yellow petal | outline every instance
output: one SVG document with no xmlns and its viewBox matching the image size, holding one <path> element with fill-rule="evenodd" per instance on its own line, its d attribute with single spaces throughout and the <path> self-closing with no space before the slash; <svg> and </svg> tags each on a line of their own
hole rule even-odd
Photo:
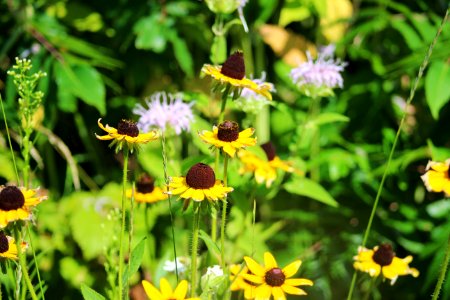
<svg viewBox="0 0 450 300">
<path fill-rule="evenodd" d="M 278 266 L 276 261 L 272 254 L 269 252 L 265 252 L 264 255 L 264 261 L 266 270 L 271 270 L 269 269 L 277 268 Z"/>
<path fill-rule="evenodd" d="M 243 138 L 247 138 L 253 135 L 253 134 L 255 130 L 254 128 L 249 128 L 247 129 L 246 129 L 240 132 L 238 136 L 238 139 Z"/>
<path fill-rule="evenodd" d="M 258 276 L 265 276 L 265 269 L 261 266 L 254 260 L 251 258 L 247 256 L 245 256 L 244 259 L 247 265 L 247 266 L 252 273 Z"/>
<path fill-rule="evenodd" d="M 298 278 L 295 278 L 291 279 L 286 279 L 284 284 L 287 285 L 294 286 L 305 285 L 312 286 L 313 284 L 313 282 L 312 281 L 308 279 Z"/>
<path fill-rule="evenodd" d="M 281 287 L 272 287 L 272 293 L 274 300 L 286 300 L 285 294 L 284 293 Z"/>
<path fill-rule="evenodd" d="M 151 283 L 143 279 L 142 284 L 147 295 L 150 299 L 151 300 L 164 300 L 163 296 L 162 295 L 159 290 L 154 287 Z"/>
<path fill-rule="evenodd" d="M 292 286 L 289 285 L 285 283 L 280 287 L 284 290 L 283 291 L 289 294 L 296 295 L 306 295 L 307 293 L 303 290 L 299 288 Z"/>
<path fill-rule="evenodd" d="M 230 144 L 232 143 L 226 143 L 223 147 L 224 152 L 226 152 L 230 157 L 234 157 L 235 153 L 236 153 L 236 149 Z"/>
<path fill-rule="evenodd" d="M 293 262 L 289 264 L 289 265 L 282 269 L 284 274 L 286 277 L 287 278 L 291 277 L 296 274 L 298 270 L 301 265 L 301 260 L 297 260 Z"/>
<path fill-rule="evenodd" d="M 182 300 L 185 299 L 186 294 L 188 289 L 188 283 L 186 280 L 182 280 L 178 285 L 175 290 L 173 296 L 175 298 L 178 300 Z"/>
<path fill-rule="evenodd" d="M 264 283 L 264 281 L 263 276 L 259 276 L 252 274 L 243 274 L 240 276 L 246 280 L 256 284 L 260 284 Z"/>
<path fill-rule="evenodd" d="M 170 284 L 166 278 L 161 278 L 160 281 L 160 289 L 163 296 L 163 297 L 168 298 L 172 297 L 173 292 L 171 287 Z"/>
<path fill-rule="evenodd" d="M 271 294 L 271 287 L 266 284 L 262 284 L 255 289 L 255 300 L 267 300 L 270 298 Z"/>
<path fill-rule="evenodd" d="M 193 191 L 191 197 L 194 201 L 203 201 L 205 197 L 205 195 L 202 189 L 190 189 Z"/>
</svg>

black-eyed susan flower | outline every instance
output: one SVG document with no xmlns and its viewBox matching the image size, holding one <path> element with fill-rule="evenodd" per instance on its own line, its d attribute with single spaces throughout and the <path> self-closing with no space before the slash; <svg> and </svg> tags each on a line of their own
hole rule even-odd
<svg viewBox="0 0 450 300">
<path fill-rule="evenodd" d="M 446 196 L 450 196 L 450 175 L 449 173 L 450 159 L 446 159 L 445 163 L 439 162 L 429 161 L 426 167 L 426 173 L 423 175 L 421 177 L 428 191 L 435 192 L 445 192 Z"/>
<path fill-rule="evenodd" d="M 201 72 L 206 75 L 211 76 L 215 81 L 213 86 L 213 90 L 217 90 L 225 87 L 229 87 L 233 93 L 235 99 L 239 96 L 243 88 L 247 88 L 271 100 L 272 96 L 270 92 L 272 86 L 268 84 L 264 83 L 259 84 L 245 77 L 245 66 L 243 52 L 237 51 L 228 58 L 222 66 L 217 66 L 206 64 L 202 68 Z"/>
<path fill-rule="evenodd" d="M 0 258 L 3 258 L 16 260 L 17 258 L 18 252 L 16 243 L 14 238 L 9 236 L 5 235 L 3 231 L 0 231 Z M 23 242 L 21 244 L 21 251 L 23 252 L 27 249 L 27 244 Z"/>
<path fill-rule="evenodd" d="M 276 260 L 270 252 L 264 252 L 264 266 L 259 265 L 256 261 L 249 257 L 244 257 L 244 259 L 248 268 L 252 274 L 242 274 L 243 278 L 258 285 L 255 289 L 254 292 L 255 299 L 270 299 L 271 295 L 276 300 L 286 299 L 285 294 L 300 295 L 306 295 L 305 291 L 297 287 L 305 285 L 312 287 L 313 283 L 310 279 L 296 278 L 289 278 L 296 274 L 302 262 L 300 260 L 296 260 L 282 269 L 278 267 Z"/>
<path fill-rule="evenodd" d="M 251 274 L 247 266 L 242 267 L 241 265 L 236 265 L 236 264 L 230 266 L 230 274 L 231 272 L 230 278 L 231 284 L 230 289 L 231 291 L 235 291 L 244 290 L 244 298 L 247 299 L 254 299 L 255 297 L 255 289 L 256 285 L 252 282 L 245 279 L 242 275 L 245 274 Z"/>
<path fill-rule="evenodd" d="M 267 188 L 269 188 L 277 177 L 277 170 L 281 170 L 285 172 L 295 172 L 302 175 L 302 172 L 297 170 L 288 162 L 281 160 L 279 156 L 276 155 L 275 149 L 272 143 L 268 142 L 260 146 L 264 151 L 266 155 L 267 160 L 261 158 L 250 151 L 242 150 L 238 151 L 238 157 L 242 163 L 242 167 L 240 169 L 240 173 L 250 172 L 254 173 L 255 180 L 260 184 L 265 182 Z"/>
<path fill-rule="evenodd" d="M 115 149 L 116 153 L 121 150 L 122 150 L 124 146 L 127 146 L 131 153 L 141 144 L 145 144 L 149 142 L 158 138 L 158 135 L 156 131 L 152 131 L 145 133 L 140 133 L 136 123 L 132 122 L 132 121 L 121 119 L 118 124 L 117 129 L 108 125 L 104 126 L 101 122 L 101 118 L 98 119 L 98 126 L 103 130 L 109 134 L 101 136 L 95 134 L 98 140 L 112 140 L 109 147 L 116 146 Z"/>
<path fill-rule="evenodd" d="M 197 163 L 189 169 L 186 177 L 171 177 L 170 182 L 168 186 L 169 190 L 167 193 L 173 195 L 180 195 L 180 197 L 187 200 L 191 199 L 195 201 L 203 201 L 205 198 L 209 201 L 219 200 L 225 198 L 227 194 L 233 190 L 233 188 L 224 186 L 221 180 L 216 180 L 214 170 L 209 166 L 202 163 Z"/>
<path fill-rule="evenodd" d="M 379 246 L 375 246 L 373 250 L 362 247 L 359 247 L 358 251 L 358 255 L 354 257 L 354 268 L 363 272 L 369 273 L 370 276 L 375 277 L 379 276 L 381 272 L 384 278 L 391 280 L 391 285 L 394 284 L 398 276 L 411 275 L 414 277 L 419 277 L 419 272 L 417 269 L 409 267 L 409 263 L 414 259 L 411 255 L 404 258 L 400 258 L 396 257 L 391 245 L 387 244 L 382 244 Z"/>
<path fill-rule="evenodd" d="M 8 223 L 13 222 L 19 220 L 30 220 L 32 216 L 32 209 L 48 197 L 44 196 L 36 196 L 37 190 L 21 188 L 14 186 L 2 186 L 0 189 L 0 228 L 7 227 Z"/>
<path fill-rule="evenodd" d="M 142 284 L 147 295 L 150 300 L 199 300 L 201 299 L 196 297 L 194 298 L 185 298 L 188 290 L 188 282 L 185 280 L 180 281 L 180 282 L 174 291 L 166 278 L 161 278 L 160 281 L 160 290 L 154 286 L 149 282 L 145 280 L 142 281 Z"/>
<path fill-rule="evenodd" d="M 142 174 L 136 183 L 136 190 L 134 194 L 134 198 L 136 202 L 145 203 L 152 203 L 168 199 L 168 195 L 164 193 L 162 189 L 154 185 L 154 178 L 153 178 L 147 174 Z M 130 188 L 127 192 L 127 198 L 131 198 L 132 194 L 132 190 Z"/>
<path fill-rule="evenodd" d="M 234 157 L 237 150 L 243 148 L 247 146 L 251 146 L 256 145 L 256 138 L 251 137 L 254 132 L 254 128 L 249 128 L 239 132 L 239 126 L 236 122 L 232 121 L 225 121 L 218 125 L 213 127 L 213 131 L 209 131 L 205 130 L 199 133 L 200 138 L 205 142 L 217 148 L 222 148 L 229 156 Z"/>
</svg>

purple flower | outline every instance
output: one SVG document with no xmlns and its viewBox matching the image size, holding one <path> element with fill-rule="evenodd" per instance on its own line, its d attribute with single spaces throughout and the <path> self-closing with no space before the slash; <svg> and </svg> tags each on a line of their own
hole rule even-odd
<svg viewBox="0 0 450 300">
<path fill-rule="evenodd" d="M 170 127 L 174 129 L 175 133 L 178 135 L 183 131 L 190 131 L 190 123 L 193 121 L 194 117 L 191 106 L 195 103 L 192 102 L 188 104 L 183 102 L 181 94 L 167 94 L 164 92 L 157 92 L 150 97 L 150 99 L 146 99 L 147 108 L 138 103 L 132 112 L 140 116 L 137 125 L 142 132 L 148 132 L 153 127 L 159 128 L 163 131 L 166 131 L 166 127 Z"/>
<path fill-rule="evenodd" d="M 343 88 L 343 80 L 341 73 L 347 64 L 345 62 L 341 62 L 339 59 L 335 60 L 334 55 L 335 45 L 329 45 L 329 46 L 322 48 L 318 55 L 318 58 L 314 61 L 308 51 L 307 53 L 308 61 L 299 65 L 298 67 L 291 70 L 290 75 L 294 83 L 298 85 L 302 92 L 309 96 L 325 96 L 333 94 L 332 88 L 333 89 L 337 87 Z"/>
</svg>

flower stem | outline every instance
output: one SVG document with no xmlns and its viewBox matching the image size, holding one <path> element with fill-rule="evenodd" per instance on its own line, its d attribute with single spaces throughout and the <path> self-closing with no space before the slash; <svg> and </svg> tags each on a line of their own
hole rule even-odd
<svg viewBox="0 0 450 300">
<path fill-rule="evenodd" d="M 193 222 L 192 240 L 191 259 L 191 286 L 192 284 L 191 293 L 191 298 L 195 297 L 195 293 L 197 285 L 197 260 L 198 242 L 199 228 L 199 224 L 201 204 L 197 203 L 194 203 L 193 208 L 194 219 Z"/>
<path fill-rule="evenodd" d="M 22 273 L 28 289 L 33 300 L 37 300 L 38 298 L 35 292 L 30 278 L 28 272 L 26 260 L 26 256 L 22 253 L 21 240 L 22 240 L 21 233 L 18 228 L 18 225 L 14 225 L 14 236 L 16 243 L 18 257 L 19 259 L 19 263 L 22 269 Z"/>
<path fill-rule="evenodd" d="M 125 223 L 126 209 L 125 205 L 127 176 L 128 160 L 129 154 L 128 149 L 124 149 L 123 154 L 123 174 L 122 185 L 123 189 L 121 207 L 122 212 L 121 229 L 120 237 L 119 242 L 119 274 L 118 278 L 119 294 L 119 299 L 123 299 L 123 271 L 124 265 L 123 267 L 124 262 L 123 253 L 123 242 L 125 234 Z"/>
<path fill-rule="evenodd" d="M 410 92 L 399 126 L 397 130 L 395 138 L 393 142 L 380 184 L 377 193 L 372 209 L 366 229 L 363 239 L 362 244 L 363 248 L 365 246 L 369 235 L 375 214 L 384 185 L 385 180 L 390 169 L 390 165 L 392 160 L 399 137 L 405 121 L 407 109 L 411 103 L 413 99 L 419 82 L 422 77 L 423 73 L 427 66 L 435 45 L 442 31 L 442 29 L 447 20 L 449 13 L 450 9 L 447 9 L 446 13 L 431 44 L 419 69 L 418 73 L 412 86 Z M 356 271 L 355 269 L 353 276 L 351 284 L 347 298 L 347 300 L 351 300 L 357 275 Z"/>
<path fill-rule="evenodd" d="M 320 127 L 316 125 L 312 138 L 311 144 L 310 157 L 311 161 L 316 160 L 320 152 Z M 320 99 L 321 98 L 317 97 L 312 99 L 311 113 L 310 117 L 313 121 L 320 113 Z M 320 165 L 316 162 L 314 166 L 312 166 L 310 171 L 311 175 L 311 179 L 317 182 L 321 181 L 320 180 Z"/>
<path fill-rule="evenodd" d="M 225 270 L 226 265 L 225 264 L 225 231 L 226 221 L 227 201 L 227 197 L 225 196 L 223 200 L 222 214 L 221 227 L 221 265 L 223 270 Z M 227 172 L 228 160 L 228 156 L 226 153 L 224 156 L 223 183 L 224 187 L 227 187 Z"/>
<path fill-rule="evenodd" d="M 447 245 L 447 247 L 443 263 L 440 272 L 438 280 L 433 293 L 432 300 L 437 300 L 440 293 L 441 288 L 444 281 L 450 258 L 450 236 L 449 234 Z"/>
<path fill-rule="evenodd" d="M 227 84 L 227 85 L 224 92 L 223 92 L 221 100 L 221 109 L 218 121 L 218 125 L 224 120 L 225 110 L 228 97 L 231 89 L 231 85 L 229 84 Z"/>
<path fill-rule="evenodd" d="M 174 257 L 175 265 L 175 270 L 177 281 L 177 283 L 179 279 L 178 272 L 178 265 L 176 248 L 176 244 L 174 226 L 174 220 L 172 210 L 171 200 L 171 196 L 169 193 L 168 195 L 169 211 L 170 215 L 171 225 L 172 240 Z M 163 164 L 164 175 L 166 186 L 167 188 L 169 185 L 169 178 L 167 170 L 167 160 L 166 141 L 164 132 L 162 132 L 161 137 L 162 148 Z"/>
</svg>

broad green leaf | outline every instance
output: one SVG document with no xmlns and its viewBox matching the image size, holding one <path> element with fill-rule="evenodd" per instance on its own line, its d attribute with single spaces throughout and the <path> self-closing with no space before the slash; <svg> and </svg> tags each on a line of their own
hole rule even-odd
<svg viewBox="0 0 450 300">
<path fill-rule="evenodd" d="M 194 72 L 193 69 L 193 62 L 191 54 L 187 46 L 185 41 L 178 36 L 176 32 L 171 30 L 170 33 L 169 38 L 172 43 L 174 50 L 175 57 L 177 60 L 181 68 L 188 77 L 193 77 Z"/>
<path fill-rule="evenodd" d="M 100 294 L 86 285 L 82 283 L 81 287 L 81 291 L 84 299 L 87 300 L 105 300 L 107 299 Z"/>
<path fill-rule="evenodd" d="M 447 218 L 450 213 L 450 200 L 448 199 L 441 199 L 443 200 L 436 201 L 428 205 L 427 204 L 426 210 L 428 214 L 434 218 Z"/>
<path fill-rule="evenodd" d="M 308 7 L 303 5 L 299 2 L 299 6 L 285 6 L 281 11 L 279 21 L 279 25 L 283 27 L 287 26 L 288 25 L 293 22 L 297 22 L 302 21 L 310 17 L 311 13 L 311 12 Z"/>
<path fill-rule="evenodd" d="M 338 203 L 336 201 L 321 185 L 314 181 L 310 179 L 306 178 L 296 178 L 288 182 L 283 187 L 289 192 L 293 194 L 304 196 L 311 198 L 334 207 L 338 207 Z"/>
<path fill-rule="evenodd" d="M 55 78 L 59 89 L 63 89 L 66 91 L 60 91 L 58 95 L 63 95 L 65 100 L 74 101 L 69 97 L 69 93 L 79 98 L 86 103 L 97 108 L 101 115 L 106 114 L 105 87 L 101 76 L 95 68 L 86 64 L 71 65 L 63 64 L 58 61 L 54 64 Z M 68 104 L 62 106 L 70 109 L 73 105 Z"/>
<path fill-rule="evenodd" d="M 137 272 L 142 262 L 144 252 L 145 248 L 145 244 L 146 238 L 143 238 L 135 247 L 132 251 L 131 254 L 129 269 L 127 264 L 124 273 L 123 279 L 124 285 L 132 275 Z"/>
<path fill-rule="evenodd" d="M 348 117 L 337 113 L 326 112 L 317 116 L 317 118 L 312 121 L 313 123 L 317 125 L 321 125 L 329 123 L 340 122 L 348 122 L 350 119 Z"/>
<path fill-rule="evenodd" d="M 136 23 L 133 29 L 134 33 L 137 34 L 135 45 L 136 49 L 144 49 L 151 50 L 157 53 L 163 52 L 166 48 L 167 44 L 167 40 L 165 35 L 166 23 L 162 22 L 158 13 L 141 19 Z"/>
<path fill-rule="evenodd" d="M 433 117 L 436 121 L 439 117 L 439 112 L 444 105 L 450 100 L 450 90 L 448 87 L 450 83 L 450 65 L 443 61 L 436 61 L 431 63 L 425 80 L 425 89 L 426 99 Z"/>
<path fill-rule="evenodd" d="M 414 50 L 422 47 L 423 43 L 420 37 L 413 27 L 409 25 L 405 19 L 394 19 L 391 23 L 392 27 L 399 31 L 405 40 L 406 43 L 411 50 Z"/>
</svg>

